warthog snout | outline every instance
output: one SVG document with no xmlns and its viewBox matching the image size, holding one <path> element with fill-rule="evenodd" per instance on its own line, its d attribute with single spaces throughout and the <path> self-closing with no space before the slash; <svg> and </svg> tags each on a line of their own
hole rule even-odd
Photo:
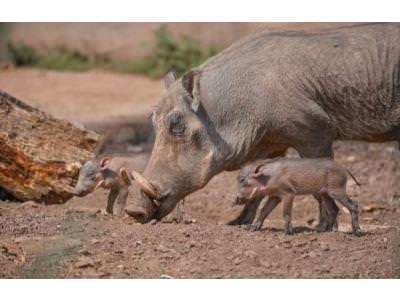
<svg viewBox="0 0 400 300">
<path fill-rule="evenodd" d="M 148 216 L 146 212 L 143 208 L 139 208 L 135 206 L 131 205 L 132 206 L 127 206 L 125 210 L 126 213 L 140 223 L 146 223 L 148 220 Z"/>
</svg>

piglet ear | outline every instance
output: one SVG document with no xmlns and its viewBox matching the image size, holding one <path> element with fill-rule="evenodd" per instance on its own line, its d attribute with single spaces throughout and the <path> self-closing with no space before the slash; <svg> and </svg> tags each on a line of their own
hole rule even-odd
<svg viewBox="0 0 400 300">
<path fill-rule="evenodd" d="M 100 164 L 100 169 L 103 170 L 107 168 L 110 161 L 110 158 L 109 157 L 105 157 L 101 159 Z"/>
<path fill-rule="evenodd" d="M 177 78 L 176 71 L 172 69 L 171 69 L 167 71 L 167 72 L 164 76 L 164 83 L 167 90 L 174 82 L 175 82 Z"/>
<path fill-rule="evenodd" d="M 119 171 L 119 175 L 122 180 L 123 180 L 125 184 L 129 185 L 131 184 L 131 180 L 127 171 L 125 168 L 121 168 Z"/>
<path fill-rule="evenodd" d="M 259 173 L 261 168 L 265 165 L 263 164 L 258 164 L 254 170 L 254 173 Z"/>
</svg>

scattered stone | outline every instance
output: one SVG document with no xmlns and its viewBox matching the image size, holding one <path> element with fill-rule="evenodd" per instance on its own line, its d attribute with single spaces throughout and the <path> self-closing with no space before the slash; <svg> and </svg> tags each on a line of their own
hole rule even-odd
<svg viewBox="0 0 400 300">
<path fill-rule="evenodd" d="M 158 251 L 162 253 L 165 253 L 173 251 L 175 250 L 170 249 L 163 245 L 159 245 L 156 249 L 156 251 Z"/>
<path fill-rule="evenodd" d="M 311 258 L 316 258 L 318 255 L 313 251 L 312 251 L 308 253 L 308 256 Z"/>
<path fill-rule="evenodd" d="M 330 249 L 329 245 L 326 243 L 321 243 L 320 245 L 320 249 L 323 251 L 329 251 Z"/>
<path fill-rule="evenodd" d="M 355 162 L 356 158 L 355 156 L 348 156 L 346 159 L 346 161 L 350 163 Z"/>
<path fill-rule="evenodd" d="M 307 241 L 300 241 L 296 243 L 292 246 L 297 247 L 303 247 L 307 245 Z"/>
<path fill-rule="evenodd" d="M 385 207 L 379 205 L 371 204 L 369 205 L 363 206 L 362 208 L 362 212 L 373 212 L 377 210 L 385 210 Z"/>
<path fill-rule="evenodd" d="M 234 258 L 233 262 L 236 266 L 237 265 L 241 264 L 241 259 L 239 257 L 235 259 Z"/>
<path fill-rule="evenodd" d="M 159 277 L 162 279 L 175 279 L 175 278 L 167 274 L 163 274 Z"/>
<path fill-rule="evenodd" d="M 135 246 L 141 246 L 143 244 L 142 241 L 139 240 L 135 242 Z"/>
<path fill-rule="evenodd" d="M 91 242 L 91 244 L 96 244 L 100 243 L 100 241 L 96 239 L 92 239 Z"/>
<path fill-rule="evenodd" d="M 264 260 L 260 260 L 259 263 L 262 267 L 269 268 L 273 267 L 272 266 L 269 262 Z"/>
<path fill-rule="evenodd" d="M 257 258 L 258 254 L 254 251 L 250 250 L 248 250 L 244 252 L 244 255 L 249 258 L 253 259 Z"/>
<path fill-rule="evenodd" d="M 88 250 L 87 249 L 83 249 L 78 252 L 78 253 L 85 256 L 89 256 L 93 254 Z"/>
<path fill-rule="evenodd" d="M 21 206 L 22 207 L 38 208 L 39 206 L 39 204 L 33 201 L 29 201 L 22 203 Z"/>
<path fill-rule="evenodd" d="M 93 267 L 94 265 L 94 263 L 92 259 L 88 257 L 81 257 L 77 263 L 74 265 L 78 268 L 84 268 Z"/>
<path fill-rule="evenodd" d="M 192 224 L 197 223 L 197 220 L 195 219 L 185 219 L 183 223 L 187 225 L 188 224 Z"/>
<path fill-rule="evenodd" d="M 156 225 L 158 221 L 156 219 L 152 219 L 149 223 L 151 225 Z"/>
</svg>

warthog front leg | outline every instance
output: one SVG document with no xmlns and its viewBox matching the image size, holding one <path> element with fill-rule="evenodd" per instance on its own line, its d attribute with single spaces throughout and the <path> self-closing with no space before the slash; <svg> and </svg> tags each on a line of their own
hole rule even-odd
<svg viewBox="0 0 400 300">
<path fill-rule="evenodd" d="M 264 221 L 276 206 L 281 202 L 281 198 L 276 196 L 271 196 L 263 207 L 255 223 L 251 225 L 250 230 L 255 231 L 257 231 L 261 229 Z"/>
<path fill-rule="evenodd" d="M 119 188 L 120 187 L 112 186 L 110 190 L 110 192 L 108 196 L 107 202 L 106 211 L 108 214 L 113 214 L 113 209 L 115 201 L 119 193 Z"/>
<path fill-rule="evenodd" d="M 292 219 L 292 212 L 294 195 L 287 195 L 283 200 L 283 216 L 285 223 L 284 232 L 289 235 L 293 234 Z"/>
<path fill-rule="evenodd" d="M 183 199 L 180 203 L 179 201 L 176 207 L 176 214 L 174 218 L 175 219 L 177 223 L 182 223 L 184 219 L 184 204 L 185 200 Z"/>
<path fill-rule="evenodd" d="M 125 207 L 127 202 L 128 192 L 128 188 L 126 187 L 121 187 L 119 190 L 118 196 L 116 201 L 114 210 L 113 211 L 115 216 L 122 216 L 124 212 Z"/>
</svg>

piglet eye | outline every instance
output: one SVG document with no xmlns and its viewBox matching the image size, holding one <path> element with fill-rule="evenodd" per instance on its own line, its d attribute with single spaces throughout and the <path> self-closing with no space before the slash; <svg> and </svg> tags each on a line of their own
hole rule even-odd
<svg viewBox="0 0 400 300">
<path fill-rule="evenodd" d="M 170 133 L 174 134 L 175 135 L 182 135 L 184 132 L 186 128 L 186 123 L 184 117 L 182 113 L 177 111 L 173 111 L 168 115 L 166 120 L 166 124 Z"/>
</svg>

